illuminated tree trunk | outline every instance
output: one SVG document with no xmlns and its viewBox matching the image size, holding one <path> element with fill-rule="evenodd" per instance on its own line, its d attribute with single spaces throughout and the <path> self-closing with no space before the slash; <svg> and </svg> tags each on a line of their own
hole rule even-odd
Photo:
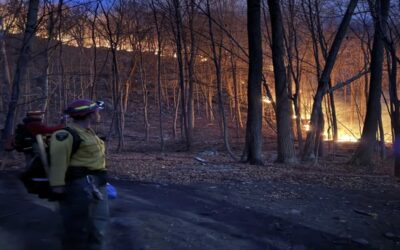
<svg viewBox="0 0 400 250">
<path fill-rule="evenodd" d="M 328 58 L 328 53 L 327 44 L 323 31 L 320 15 L 319 2 L 315 0 L 315 10 L 319 14 L 315 15 L 316 19 L 316 24 L 318 40 L 325 61 L 325 63 Z M 337 140 L 338 135 L 337 122 L 336 110 L 335 105 L 335 101 L 333 92 L 329 92 L 328 95 L 328 103 L 330 112 L 328 117 L 333 131 L 333 140 Z M 328 82 L 329 89 L 333 87 L 332 86 L 331 76 Z M 323 140 L 323 136 L 322 135 L 320 141 L 318 142 L 322 145 Z M 319 128 L 323 130 L 320 132 L 324 131 L 323 126 Z M 322 151 L 323 147 L 321 147 Z M 321 155 L 323 155 L 322 152 Z"/>
<path fill-rule="evenodd" d="M 351 19 L 351 17 L 357 4 L 358 0 L 351 0 L 348 6 L 345 14 L 340 25 L 336 34 L 328 55 L 325 66 L 318 82 L 318 86 L 313 105 L 312 110 L 310 122 L 310 130 L 308 131 L 302 158 L 307 161 L 310 160 L 314 160 L 316 156 L 315 145 L 319 145 L 322 136 L 320 132 L 322 131 L 321 116 L 323 120 L 322 107 L 322 102 L 323 98 L 329 87 L 329 83 L 330 75 L 333 69 L 340 46 L 345 35 Z"/>
<path fill-rule="evenodd" d="M 384 43 L 383 38 L 385 34 L 390 2 L 389 0 L 374 1 L 375 6 L 371 6 L 371 9 L 377 18 L 374 18 L 375 30 L 370 67 L 371 71 L 368 102 L 367 105 L 367 113 L 365 118 L 364 125 L 359 145 L 351 161 L 354 165 L 365 165 L 369 166 L 372 165 L 373 151 L 374 147 L 370 145 L 375 145 L 381 106 L 380 102 L 382 87 L 382 73 L 384 53 Z"/>
<path fill-rule="evenodd" d="M 250 163 L 251 164 L 255 164 L 262 165 L 262 93 L 261 84 L 262 78 L 262 64 L 263 66 L 262 49 L 261 24 L 260 14 L 261 0 L 247 0 L 247 26 L 248 32 L 249 54 L 248 88 L 247 98 L 248 102 L 248 107 L 246 129 L 246 137 L 245 148 L 243 153 L 242 160 Z"/>
<path fill-rule="evenodd" d="M 272 56 L 274 68 L 276 102 L 276 116 L 278 137 L 277 141 L 278 145 L 278 156 L 276 161 L 282 163 L 293 163 L 297 162 L 292 135 L 291 110 L 288 90 L 288 86 L 286 70 L 284 63 L 284 40 L 282 15 L 279 0 L 269 0 L 268 3 L 270 13 L 272 41 Z"/>
<path fill-rule="evenodd" d="M 379 147 L 381 159 L 384 159 L 386 157 L 385 142 L 384 130 L 383 126 L 382 115 L 382 111 L 380 108 L 379 112 L 378 127 L 380 141 L 379 139 Z"/>
<path fill-rule="evenodd" d="M 12 89 L 10 101 L 8 107 L 8 111 L 6 119 L 4 128 L 2 132 L 0 144 L 0 152 L 2 152 L 4 148 L 4 142 L 9 139 L 13 132 L 16 113 L 17 104 L 19 99 L 21 86 L 28 69 L 28 65 L 30 61 L 31 57 L 31 49 L 32 39 L 35 35 L 36 30 L 37 26 L 37 21 L 39 5 L 40 0 L 30 0 L 28 9 L 27 18 L 22 44 L 20 51 L 17 62 L 14 77 L 12 84 Z"/>
</svg>

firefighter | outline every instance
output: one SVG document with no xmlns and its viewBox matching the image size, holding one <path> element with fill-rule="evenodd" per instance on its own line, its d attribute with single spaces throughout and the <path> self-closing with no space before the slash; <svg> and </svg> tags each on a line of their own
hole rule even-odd
<svg viewBox="0 0 400 250">
<path fill-rule="evenodd" d="M 100 120 L 100 115 L 99 110 L 103 109 L 103 103 L 86 100 L 76 100 L 70 104 L 65 112 L 74 120 L 66 126 L 76 131 L 81 140 L 79 147 L 71 157 L 73 138 L 71 133 L 65 130 L 56 131 L 52 136 L 50 140 L 50 164 L 49 181 L 52 193 L 52 200 L 59 200 L 60 208 L 60 213 L 62 217 L 64 229 L 63 238 L 63 249 L 85 250 L 94 249 L 104 249 L 106 230 L 109 218 L 109 214 L 108 199 L 106 191 L 107 176 L 105 158 L 105 147 L 104 143 L 96 134 L 91 127 Z"/>
</svg>

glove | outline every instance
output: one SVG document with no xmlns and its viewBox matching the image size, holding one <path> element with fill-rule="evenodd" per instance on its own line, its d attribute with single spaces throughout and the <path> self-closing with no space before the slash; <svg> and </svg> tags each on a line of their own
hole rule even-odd
<svg viewBox="0 0 400 250">
<path fill-rule="evenodd" d="M 109 183 L 107 181 L 106 186 L 107 194 L 109 199 L 116 199 L 118 194 L 117 195 L 117 191 L 115 187 Z"/>
<path fill-rule="evenodd" d="M 63 186 L 58 186 L 56 187 L 51 187 L 51 191 L 48 198 L 49 201 L 61 201 L 65 200 L 66 195 L 65 191 L 65 187 Z"/>
</svg>

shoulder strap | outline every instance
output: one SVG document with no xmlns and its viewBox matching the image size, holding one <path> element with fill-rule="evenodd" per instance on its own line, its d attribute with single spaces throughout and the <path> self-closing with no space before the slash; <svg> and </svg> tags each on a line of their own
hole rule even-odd
<svg viewBox="0 0 400 250">
<path fill-rule="evenodd" d="M 69 132 L 72 135 L 73 141 L 72 147 L 71 156 L 75 154 L 79 148 L 80 145 L 83 140 L 81 138 L 78 133 L 75 129 L 68 127 L 66 127 L 62 129 L 65 130 Z"/>
</svg>

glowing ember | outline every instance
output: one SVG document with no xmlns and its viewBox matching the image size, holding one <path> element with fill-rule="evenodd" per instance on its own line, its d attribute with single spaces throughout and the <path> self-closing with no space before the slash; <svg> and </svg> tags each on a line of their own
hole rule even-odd
<svg viewBox="0 0 400 250">
<path fill-rule="evenodd" d="M 310 131 L 311 127 L 311 125 L 310 124 L 307 124 L 303 125 L 304 130 L 306 131 Z"/>
<path fill-rule="evenodd" d="M 339 137 L 337 141 L 340 142 L 358 142 L 358 139 L 353 136 L 349 135 L 339 135 Z"/>
<path fill-rule="evenodd" d="M 262 101 L 265 103 L 269 104 L 272 103 L 271 99 L 270 98 L 265 96 L 266 97 L 263 97 Z"/>
</svg>

